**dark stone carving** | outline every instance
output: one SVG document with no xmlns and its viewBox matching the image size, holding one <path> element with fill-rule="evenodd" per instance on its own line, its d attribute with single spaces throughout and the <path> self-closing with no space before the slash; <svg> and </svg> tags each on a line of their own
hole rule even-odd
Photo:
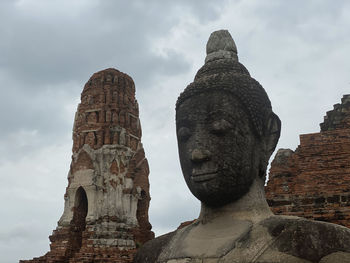
<svg viewBox="0 0 350 263">
<path fill-rule="evenodd" d="M 255 177 L 259 171 L 259 159 L 263 156 L 257 156 L 261 153 L 255 149 L 259 146 L 259 141 L 253 134 L 252 124 L 247 114 L 241 105 L 234 95 L 228 92 L 220 92 L 210 91 L 205 96 L 191 97 L 184 101 L 177 110 L 177 128 L 178 144 L 181 166 L 187 184 L 193 195 L 206 204 L 213 207 L 220 206 L 233 201 L 237 199 L 247 192 Z"/>
<path fill-rule="evenodd" d="M 350 262 L 350 230 L 344 227 L 321 222 L 314 222 L 295 217 L 273 216 L 267 204 L 264 194 L 264 182 L 268 161 L 279 139 L 281 124 L 279 118 L 272 111 L 271 104 L 266 93 L 259 83 L 251 78 L 246 68 L 238 62 L 236 47 L 228 31 L 223 30 L 212 33 L 208 41 L 206 63 L 198 72 L 194 80 L 179 97 L 176 107 L 176 124 L 180 162 L 185 180 L 190 190 L 201 202 L 201 212 L 198 219 L 168 234 L 147 242 L 138 252 L 134 263 L 166 263 L 267 262 L 271 263 L 284 262 L 294 263 L 303 262 L 336 262 L 341 258 L 342 262 Z M 327 232 L 325 238 L 321 237 L 323 232 Z"/>
</svg>

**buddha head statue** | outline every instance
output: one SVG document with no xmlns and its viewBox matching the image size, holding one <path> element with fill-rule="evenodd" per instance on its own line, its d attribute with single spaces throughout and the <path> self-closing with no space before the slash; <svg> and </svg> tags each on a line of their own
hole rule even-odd
<svg viewBox="0 0 350 263">
<path fill-rule="evenodd" d="M 277 115 L 273 113 L 270 101 L 264 89 L 257 81 L 250 77 L 248 70 L 238 61 L 236 46 L 228 30 L 221 30 L 212 33 L 207 44 L 207 55 L 204 66 L 199 69 L 194 80 L 180 95 L 176 104 L 176 127 L 181 168 L 186 182 L 193 195 L 206 205 L 212 207 L 219 207 L 235 201 L 247 193 L 254 180 L 259 180 L 262 188 L 265 180 L 268 161 L 276 146 L 280 135 L 281 123 Z"/>
</svg>

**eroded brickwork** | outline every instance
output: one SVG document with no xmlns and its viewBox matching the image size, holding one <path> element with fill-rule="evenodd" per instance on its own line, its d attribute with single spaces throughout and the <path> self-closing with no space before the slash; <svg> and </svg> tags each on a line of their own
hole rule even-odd
<svg viewBox="0 0 350 263">
<path fill-rule="evenodd" d="M 272 162 L 269 176 L 269 180 L 266 187 L 266 196 L 269 204 L 274 214 L 293 215 L 323 221 L 334 223 L 350 227 L 350 95 L 345 95 L 342 99 L 342 103 L 334 105 L 334 110 L 327 112 L 321 127 L 321 133 L 305 134 L 300 136 L 300 144 L 295 151 L 288 149 L 280 149 Z"/>
<path fill-rule="evenodd" d="M 148 177 L 149 173 L 148 163 L 141 142 L 141 129 L 139 119 L 138 105 L 135 96 L 135 88 L 133 80 L 127 75 L 114 69 L 107 69 L 96 73 L 87 82 L 81 95 L 81 100 L 76 113 L 73 130 L 73 152 L 71 165 L 68 177 L 68 186 L 64 195 L 65 203 L 64 212 L 50 238 L 51 243 L 49 252 L 44 256 L 27 261 L 19 262 L 68 262 L 72 263 L 81 262 L 131 262 L 138 246 L 155 237 L 148 219 L 148 211 L 150 198 Z"/>
</svg>

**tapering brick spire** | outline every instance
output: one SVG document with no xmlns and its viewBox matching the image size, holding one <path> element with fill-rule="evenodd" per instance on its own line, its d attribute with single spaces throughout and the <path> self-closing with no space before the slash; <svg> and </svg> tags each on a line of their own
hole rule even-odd
<svg viewBox="0 0 350 263">
<path fill-rule="evenodd" d="M 30 262 L 98 262 L 131 262 L 137 246 L 154 237 L 148 218 L 148 209 L 150 200 L 148 176 L 149 172 L 148 163 L 141 142 L 141 129 L 137 102 L 135 98 L 135 86 L 131 77 L 115 69 L 108 69 L 95 73 L 88 81 L 84 87 L 75 117 L 73 131 L 73 150 L 72 161 L 68 177 L 68 186 L 64 197 L 65 201 L 64 211 L 57 228 L 50 237 L 51 243 L 51 251 L 44 256 Z"/>
</svg>

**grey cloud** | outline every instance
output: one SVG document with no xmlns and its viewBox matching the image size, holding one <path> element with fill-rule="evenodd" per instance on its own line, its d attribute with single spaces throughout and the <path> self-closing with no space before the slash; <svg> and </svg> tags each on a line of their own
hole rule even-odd
<svg viewBox="0 0 350 263">
<path fill-rule="evenodd" d="M 314 0 L 305 2 L 301 0 L 296 1 L 291 1 L 287 2 L 283 1 L 278 1 L 270 2 L 267 4 L 261 3 L 255 7 L 256 13 L 256 17 L 262 22 L 267 33 L 271 31 L 275 32 L 284 37 L 293 37 L 298 36 L 310 42 L 308 43 L 319 41 L 324 44 L 331 41 L 339 41 L 339 34 L 343 34 L 346 29 L 343 27 L 341 19 L 345 10 L 349 10 L 350 5 L 348 1 L 339 0 L 336 4 L 332 4 L 328 1 L 319 2 Z M 333 29 L 332 32 L 328 32 L 329 27 Z"/>
<path fill-rule="evenodd" d="M 165 39 L 174 33 L 185 32 L 183 41 L 196 41 L 214 27 L 228 28 L 235 38 L 241 59 L 251 73 L 267 90 L 276 113 L 280 115 L 283 123 L 283 130 L 280 147 L 292 147 L 298 143 L 298 134 L 317 130 L 325 112 L 331 108 L 349 88 L 348 74 L 350 67 L 346 54 L 348 54 L 349 3 L 345 1 L 304 1 L 235 1 L 172 1 L 168 0 L 132 1 L 91 0 L 87 1 L 60 1 L 28 0 L 16 1 L 0 1 L 0 90 L 0 119 L 2 135 L 0 141 L 0 173 L 2 200 L 8 200 L 3 206 L 2 211 L 6 211 L 0 232 L 0 251 L 7 256 L 1 258 L 5 263 L 44 254 L 48 249 L 48 236 L 55 227 L 62 210 L 63 196 L 69 164 L 71 141 L 71 132 L 76 104 L 84 84 L 94 72 L 110 67 L 115 67 L 133 77 L 136 85 L 143 131 L 143 142 L 150 165 L 151 195 L 150 220 L 158 234 L 172 230 L 185 220 L 191 220 L 198 215 L 199 203 L 189 192 L 181 176 L 175 138 L 174 115 L 174 104 L 179 93 L 194 77 L 187 77 L 193 66 L 180 55 L 186 53 L 193 57 L 199 54 L 196 49 L 203 49 L 201 62 L 204 58 L 205 46 L 183 45 L 171 42 L 163 55 L 154 52 L 154 43 L 158 38 Z M 28 229 L 22 233 L 23 228 L 19 223 L 23 217 L 31 221 L 24 227 Z M 53 144 L 66 144 L 62 149 L 46 147 Z M 2 234 L 7 237 L 14 236 L 11 243 L 1 238 Z M 25 3 L 28 9 L 21 9 L 18 3 Z M 177 46 L 184 46 L 193 50 L 180 50 Z M 26 247 L 26 252 L 18 252 L 18 247 Z M 49 198 L 51 203 L 46 203 L 41 200 Z"/>
<path fill-rule="evenodd" d="M 2 135 L 0 139 L 0 156 L 2 156 L 0 163 L 10 160 L 15 160 L 29 153 L 33 154 L 34 152 L 39 151 L 41 147 L 61 141 L 65 137 L 70 137 L 73 124 L 73 115 L 69 118 L 64 105 L 76 103 L 76 99 L 81 91 L 68 92 L 61 87 L 57 87 L 53 90 L 47 89 L 40 92 L 31 92 L 25 89 L 19 91 L 16 86 L 12 86 L 12 89 L 2 95 L 0 102 L 0 110 L 2 113 L 0 116 Z M 72 84 L 73 88 L 76 85 Z M 71 96 L 73 92 L 74 96 Z"/>
<path fill-rule="evenodd" d="M 174 74 L 188 69 L 187 62 L 176 59 L 173 53 L 169 58 L 164 58 L 154 55 L 150 49 L 150 43 L 154 37 L 164 35 L 182 16 L 176 13 L 178 4 L 171 2 L 161 5 L 154 1 L 146 2 L 137 1 L 130 4 L 124 1 L 99 1 L 94 9 L 84 10 L 75 17 L 64 16 L 58 17 L 52 13 L 52 18 L 47 15 L 38 17 L 19 11 L 14 7 L 4 6 L 10 9 L 11 14 L 6 29 L 2 28 L 2 35 L 5 40 L 0 52 L 2 59 L 0 66 L 15 78 L 21 79 L 25 83 L 34 83 L 39 89 L 41 84 L 55 83 L 63 81 L 70 81 L 74 80 L 85 81 L 86 72 L 91 72 L 112 66 L 119 67 L 123 70 L 132 71 L 140 75 L 140 80 L 146 81 L 161 70 L 165 73 Z M 210 13 L 218 9 L 206 4 L 198 10 L 206 10 Z M 190 10 L 196 10 L 193 6 Z M 56 10 L 49 10 L 50 13 Z"/>
<path fill-rule="evenodd" d="M 5 242 L 5 241 L 10 243 L 15 242 L 19 240 L 29 240 L 36 237 L 36 234 L 30 229 L 29 225 L 19 225 L 7 230 L 8 231 L 4 232 L 2 231 L 0 234 L 1 238 L 1 242 Z"/>
<path fill-rule="evenodd" d="M 164 229 L 168 232 L 175 230 L 180 224 L 186 221 L 190 221 L 198 217 L 199 213 L 200 202 L 188 193 L 182 191 L 179 193 L 174 193 L 169 195 L 170 197 L 163 204 L 157 203 L 157 209 L 152 210 L 150 220 L 156 235 L 164 234 Z M 186 188 L 187 192 L 189 190 Z M 161 197 L 158 198 L 161 199 Z"/>
<path fill-rule="evenodd" d="M 6 92 L 2 95 L 1 111 L 11 108 L 13 116 L 5 115 L 1 117 L 2 123 L 6 123 L 3 130 L 4 134 L 17 129 L 37 129 L 48 132 L 55 131 L 47 126 L 53 126 L 50 121 L 62 104 L 52 103 L 43 91 L 54 88 L 58 85 L 76 97 L 92 73 L 108 67 L 115 67 L 131 75 L 142 88 L 147 89 L 154 78 L 158 75 L 176 75 L 189 69 L 189 64 L 174 51 L 170 50 L 165 58 L 153 53 L 151 49 L 151 44 L 154 37 L 166 34 L 181 16 L 177 12 L 179 8 L 188 8 L 192 10 L 208 10 L 209 14 L 218 10 L 210 4 L 186 4 L 167 1 L 160 5 L 158 1 L 137 1 L 130 3 L 123 1 L 95 1 L 95 8 L 83 8 L 74 16 L 57 16 L 54 9 L 38 11 L 35 15 L 22 11 L 15 1 L 6 1 L 1 3 L 1 13 L 3 22 L 0 27 L 3 41 L 0 45 L 0 74 L 0 79 Z M 66 127 L 61 120 L 56 120 L 56 127 Z M 67 84 L 72 82 L 76 84 L 71 93 Z M 199 12 L 204 14 L 208 12 Z"/>
<path fill-rule="evenodd" d="M 176 5 L 169 1 L 168 5 L 158 6 L 156 2 L 145 3 L 141 1 L 130 4 L 124 1 L 97 1 L 95 8 L 84 8 L 74 16 L 57 16 L 54 9 L 39 11 L 35 15 L 22 11 L 15 1 L 1 2 L 2 25 L 0 29 L 3 41 L 0 45 L 0 79 L 3 84 L 1 89 L 5 91 L 2 96 L 0 108 L 4 113 L 11 109 L 11 113 L 1 115 L 0 120 L 3 124 L 3 142 L 16 132 L 37 130 L 40 137 L 49 135 L 49 140 L 54 139 L 54 135 L 60 135 L 63 130 L 71 130 L 71 120 L 65 120 L 59 115 L 67 97 L 78 98 L 84 84 L 92 73 L 108 67 L 115 67 L 131 75 L 140 88 L 146 89 L 151 86 L 152 80 L 158 75 L 175 75 L 188 70 L 189 64 L 176 52 L 169 50 L 167 56 L 163 57 L 153 53 L 151 49 L 151 43 L 154 37 L 165 34 L 180 17 L 175 13 Z M 30 150 L 30 148 L 24 148 L 20 150 Z M 160 16 L 163 12 L 169 14 Z M 49 141 L 43 140 L 44 144 Z"/>
</svg>

